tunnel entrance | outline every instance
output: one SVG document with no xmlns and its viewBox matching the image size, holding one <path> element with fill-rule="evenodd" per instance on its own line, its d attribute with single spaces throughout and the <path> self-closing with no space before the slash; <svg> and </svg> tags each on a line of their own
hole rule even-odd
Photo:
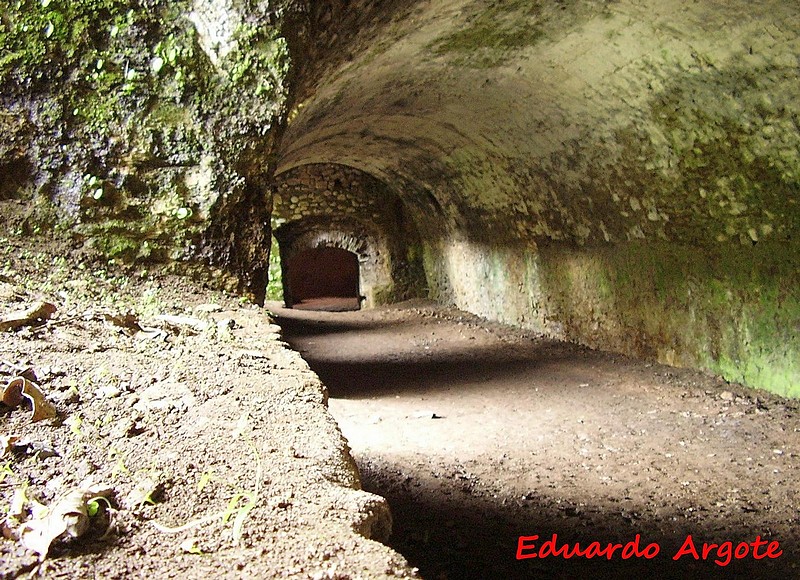
<svg viewBox="0 0 800 580">
<path fill-rule="evenodd" d="M 357 256 L 353 253 L 343 249 L 331 247 L 321 247 L 301 251 L 290 258 L 287 264 L 288 275 L 285 281 L 291 297 L 291 304 L 286 305 L 297 309 L 335 311 L 360 310 L 359 279 L 359 264 Z"/>
</svg>

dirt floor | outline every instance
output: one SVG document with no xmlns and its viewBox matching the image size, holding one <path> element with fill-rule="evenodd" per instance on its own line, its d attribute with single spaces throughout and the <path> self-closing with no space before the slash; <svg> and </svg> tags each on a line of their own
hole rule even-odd
<svg viewBox="0 0 800 580">
<path fill-rule="evenodd" d="M 736 386 L 703 374 L 649 364 L 527 335 L 423 302 L 358 312 L 326 313 L 283 309 L 271 304 L 286 337 L 328 386 L 330 410 L 351 444 L 365 490 L 386 497 L 394 517 L 392 536 L 386 501 L 363 490 L 336 423 L 325 408 L 325 389 L 304 360 L 286 347 L 266 311 L 165 272 L 107 264 L 78 239 L 60 235 L 28 236 L 6 201 L 0 205 L 7 228 L 0 240 L 0 382 L 10 399 L 0 410 L 0 578 L 380 578 L 415 575 L 402 556 L 370 538 L 386 540 L 428 578 L 798 577 L 799 551 L 796 496 L 800 475 L 800 413 L 796 402 Z M 35 407 L 46 415 L 52 403 L 56 417 L 34 422 L 31 404 L 12 389 L 29 384 L 38 385 L 44 397 Z M 623 544 L 609 557 L 566 556 L 560 546 L 579 542 L 597 552 L 610 543 Z M 698 562 L 689 554 L 672 560 L 690 534 L 701 558 L 705 541 L 717 544 Z M 43 302 L 55 306 L 17 327 L 14 314 Z M 659 549 L 653 558 L 623 556 L 638 534 L 640 551 Z M 543 551 L 556 534 L 557 556 Z M 745 557 L 727 563 L 729 547 Z"/>
<path fill-rule="evenodd" d="M 800 486 L 800 418 L 797 402 L 737 386 L 700 373 L 650 364 L 527 335 L 456 312 L 420 302 L 352 313 L 297 312 L 271 304 L 288 342 L 299 351 L 330 389 L 330 408 L 354 451 L 365 488 L 388 498 L 394 517 L 394 532 L 389 542 L 428 578 L 665 578 L 710 577 L 791 578 L 800 575 L 797 491 Z M 539 536 L 523 540 L 522 555 L 538 554 L 555 533 L 560 544 L 627 543 L 640 536 L 640 551 L 653 542 L 660 549 L 656 557 L 623 557 L 621 547 L 608 558 L 554 555 L 516 560 L 520 536 Z M 691 535 L 699 560 L 683 545 Z M 703 559 L 703 542 L 718 544 Z M 685 555 L 674 561 L 683 546 Z"/>
<path fill-rule="evenodd" d="M 0 213 L 6 228 L 0 235 L 0 386 L 5 396 L 0 413 L 0 578 L 294 578 L 327 579 L 409 577 L 415 574 L 402 557 L 374 539 L 386 539 L 391 526 L 386 500 L 359 490 L 359 477 L 340 432 L 325 406 L 325 389 L 305 362 L 280 340 L 279 330 L 262 309 L 188 279 L 145 268 L 109 264 L 77 238 L 48 231 L 47 237 L 25 235 L 18 205 L 0 201 Z M 39 310 L 27 319 L 14 313 Z"/>
</svg>

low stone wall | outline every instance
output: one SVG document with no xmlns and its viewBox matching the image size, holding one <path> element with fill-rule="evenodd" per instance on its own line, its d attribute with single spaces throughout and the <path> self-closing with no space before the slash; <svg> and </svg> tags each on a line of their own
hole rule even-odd
<svg viewBox="0 0 800 580">
<path fill-rule="evenodd" d="M 0 333 L 2 384 L 21 371 L 37 383 L 59 418 L 31 423 L 28 409 L 4 409 L 4 433 L 18 434 L 25 445 L 1 450 L 10 475 L 0 487 L 0 502 L 7 506 L 24 490 L 24 497 L 52 507 L 65 493 L 99 483 L 110 491 L 107 518 L 95 517 L 86 535 L 74 541 L 53 540 L 49 557 L 40 562 L 36 553 L 8 537 L 0 538 L 0 578 L 18 577 L 35 568 L 44 577 L 161 578 L 375 578 L 416 576 L 403 557 L 383 544 L 391 532 L 391 516 L 385 499 L 361 490 L 359 474 L 345 438 L 327 408 L 327 390 L 300 355 L 281 341 L 281 331 L 264 309 L 242 303 L 234 296 L 203 289 L 200 284 L 153 270 L 136 272 L 106 267 L 102 259 L 85 250 L 70 252 L 70 237 L 15 235 L 24 205 L 0 201 L 0 216 L 10 227 L 1 251 L 0 318 L 44 299 L 56 310 L 48 324 Z M 6 522 L 9 532 L 36 516 L 23 508 Z M 32 461 L 28 448 L 53 450 L 46 456 Z"/>
</svg>

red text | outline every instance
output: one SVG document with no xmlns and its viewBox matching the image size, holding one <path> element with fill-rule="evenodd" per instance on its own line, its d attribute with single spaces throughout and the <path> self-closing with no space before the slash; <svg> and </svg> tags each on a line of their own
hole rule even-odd
<svg viewBox="0 0 800 580">
<path fill-rule="evenodd" d="M 549 556 L 560 557 L 567 559 L 574 557 L 581 557 L 589 559 L 597 557 L 604 557 L 610 561 L 617 551 L 621 559 L 639 558 L 652 559 L 659 553 L 660 549 L 659 545 L 654 543 L 647 544 L 644 548 L 640 547 L 640 534 L 635 535 L 635 539 L 625 544 L 614 544 L 610 543 L 603 545 L 599 542 L 591 542 L 585 548 L 581 547 L 580 543 L 559 545 L 557 536 L 555 532 L 550 539 L 544 541 L 537 547 L 535 542 L 539 539 L 539 535 L 529 536 L 520 536 L 518 540 L 516 559 L 544 558 Z"/>
<path fill-rule="evenodd" d="M 763 540 L 758 535 L 753 542 L 741 542 L 735 545 L 730 541 L 726 541 L 720 544 L 710 543 L 703 543 L 699 551 L 691 535 L 688 535 L 678 552 L 673 556 L 673 560 L 677 560 L 684 556 L 691 556 L 696 560 L 706 560 L 712 556 L 716 564 L 723 567 L 728 565 L 734 559 L 743 559 L 749 556 L 756 560 L 767 558 L 774 559 L 784 554 L 780 547 L 779 542 Z M 760 551 L 761 547 L 765 549 Z"/>
</svg>

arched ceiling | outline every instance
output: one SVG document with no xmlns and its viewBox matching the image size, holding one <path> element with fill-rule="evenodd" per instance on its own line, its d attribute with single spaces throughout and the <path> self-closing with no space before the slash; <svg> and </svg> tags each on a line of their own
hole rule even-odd
<svg viewBox="0 0 800 580">
<path fill-rule="evenodd" d="M 312 9 L 306 51 L 309 61 L 299 73 L 297 102 L 279 153 L 278 172 L 309 163 L 340 163 L 368 172 L 397 190 L 417 213 L 420 230 L 431 235 L 450 234 L 472 239 L 558 241 L 588 245 L 648 239 L 700 244 L 790 237 L 798 221 L 800 83 L 798 77 L 800 5 L 789 2 L 643 0 L 534 2 L 523 0 L 430 0 L 395 6 L 390 2 L 334 2 Z"/>
</svg>

